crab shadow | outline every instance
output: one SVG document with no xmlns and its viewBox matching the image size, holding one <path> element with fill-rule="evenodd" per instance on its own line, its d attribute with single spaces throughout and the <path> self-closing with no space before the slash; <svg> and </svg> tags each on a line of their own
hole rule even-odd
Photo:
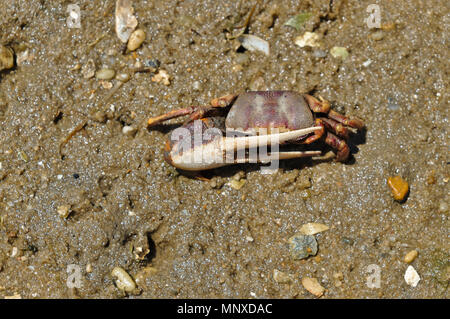
<svg viewBox="0 0 450 319">
<path fill-rule="evenodd" d="M 157 131 L 166 135 L 175 129 L 179 127 L 181 127 L 181 125 L 179 124 L 173 123 L 175 124 L 158 124 L 151 127 L 147 127 L 147 131 L 149 132 L 153 131 Z"/>
</svg>

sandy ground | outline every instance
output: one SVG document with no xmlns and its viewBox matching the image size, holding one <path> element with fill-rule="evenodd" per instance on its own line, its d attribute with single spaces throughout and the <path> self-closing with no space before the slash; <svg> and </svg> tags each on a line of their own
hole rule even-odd
<svg viewBox="0 0 450 319">
<path fill-rule="evenodd" d="M 449 24 L 449 1 L 376 1 L 381 10 L 381 28 L 369 28 L 366 22 L 370 1 L 197 1 L 134 1 L 139 26 L 148 36 L 137 52 L 124 54 L 114 31 L 114 1 L 23 1 L 5 0 L 0 3 L 0 43 L 15 50 L 16 67 L 0 72 L 0 297 L 19 295 L 23 298 L 109 297 L 172 298 L 206 297 L 273 298 L 315 298 L 302 284 L 302 278 L 316 278 L 325 291 L 322 298 L 448 298 L 449 266 L 448 180 Z M 204 105 L 216 97 L 248 90 L 291 90 L 325 97 L 336 111 L 365 120 L 367 130 L 348 139 L 354 154 L 349 162 L 292 160 L 284 163 L 275 175 L 262 175 L 258 165 L 238 165 L 206 172 L 199 178 L 176 170 L 163 160 L 163 147 L 168 133 L 184 120 L 176 120 L 152 130 L 145 126 L 148 117 L 190 105 Z M 315 235 L 319 246 L 317 255 L 300 261 L 291 259 L 288 240 L 307 222 L 326 224 L 330 229 Z M 237 34 L 255 3 L 256 7 L 247 32 L 270 42 L 270 55 L 244 50 L 226 35 Z M 386 183 L 388 176 L 401 175 L 409 184 L 410 194 L 404 203 L 395 202 Z M 137 285 L 132 293 L 121 292 L 110 271 L 119 266 L 132 276 Z M 418 250 L 418 256 L 411 264 L 422 278 L 416 287 L 409 286 L 403 278 L 408 265 L 403 259 L 410 250 Z M 130 80 L 117 88 L 119 80 L 100 80 L 91 72 L 105 68 L 132 75 Z M 171 84 L 151 80 L 155 73 L 132 73 L 133 68 L 145 66 L 167 71 Z M 81 28 L 67 27 L 67 6 L 72 2 L 81 8 Z M 307 31 L 320 35 L 320 47 L 299 47 L 293 42 Z M 288 19 L 304 11 L 312 16 L 299 30 L 284 25 Z M 329 53 L 334 46 L 345 47 L 350 55 L 344 60 Z M 231 186 L 237 178 L 245 182 L 239 190 Z M 275 269 L 286 275 L 285 281 L 273 276 Z M 319 141 L 314 147 L 328 153 L 329 149 Z M 58 214 L 66 210 L 70 215 L 65 219 Z M 131 127 L 132 134 L 122 132 L 124 127 Z"/>
</svg>

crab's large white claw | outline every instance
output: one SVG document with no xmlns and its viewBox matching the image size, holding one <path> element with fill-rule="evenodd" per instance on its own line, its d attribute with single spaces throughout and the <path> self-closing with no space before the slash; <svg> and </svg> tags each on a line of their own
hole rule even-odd
<svg viewBox="0 0 450 319">
<path fill-rule="evenodd" d="M 198 171 L 216 168 L 232 164 L 247 163 L 266 163 L 270 161 L 276 160 L 315 156 L 320 154 L 320 151 L 290 152 L 272 152 L 268 154 L 260 154 L 256 157 L 247 157 L 243 151 L 252 149 L 257 151 L 260 146 L 267 150 L 266 146 L 272 146 L 296 139 L 321 129 L 321 127 L 310 127 L 310 128 L 274 134 L 253 136 L 233 137 L 221 137 L 214 139 L 210 142 L 186 149 L 182 152 L 170 153 L 170 163 L 174 166 L 180 169 L 190 171 Z M 235 158 L 236 153 L 239 155 Z M 245 156 L 239 156 L 240 154 Z"/>
</svg>

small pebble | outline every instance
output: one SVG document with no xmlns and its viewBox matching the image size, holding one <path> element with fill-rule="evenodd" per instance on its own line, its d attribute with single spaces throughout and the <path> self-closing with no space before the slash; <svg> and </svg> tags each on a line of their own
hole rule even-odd
<svg viewBox="0 0 450 319">
<path fill-rule="evenodd" d="M 16 56 L 16 62 L 17 66 L 21 66 L 32 61 L 34 59 L 34 55 L 29 53 L 29 51 L 28 49 L 24 49 L 26 50 L 17 53 Z M 74 66 L 75 70 L 81 68 L 81 66 L 82 65 L 78 64 Z"/>
<path fill-rule="evenodd" d="M 305 47 L 307 46 L 312 47 L 316 47 L 320 46 L 320 37 L 317 33 L 309 32 L 305 32 L 304 34 L 299 36 L 295 38 L 295 44 L 300 47 Z"/>
<path fill-rule="evenodd" d="M 93 60 L 91 59 L 89 59 L 86 64 L 83 65 L 81 69 L 81 72 L 83 76 L 83 78 L 88 79 L 94 77 L 95 73 L 95 64 Z"/>
<path fill-rule="evenodd" d="M 334 46 L 336 47 L 331 48 L 330 53 L 334 58 L 340 58 L 343 60 L 345 60 L 348 56 L 349 55 L 348 50 L 344 47 L 340 47 Z"/>
<path fill-rule="evenodd" d="M 300 232 L 305 235 L 312 235 L 325 231 L 329 229 L 329 227 L 323 224 L 317 223 L 306 223 L 308 224 L 304 224 L 300 229 Z"/>
<path fill-rule="evenodd" d="M 324 293 L 325 291 L 324 287 L 322 287 L 316 278 L 313 278 L 305 277 L 303 278 L 302 279 L 302 284 L 307 291 L 308 291 L 317 297 L 321 297 Z"/>
<path fill-rule="evenodd" d="M 130 51 L 134 51 L 140 47 L 145 40 L 146 36 L 146 35 L 145 31 L 141 29 L 137 29 L 131 34 L 129 40 L 128 39 L 127 49 Z"/>
<path fill-rule="evenodd" d="M 13 258 L 17 256 L 19 252 L 18 248 L 17 247 L 13 247 L 11 253 L 10 257 Z"/>
<path fill-rule="evenodd" d="M 193 90 L 196 91 L 200 91 L 201 89 L 201 83 L 199 81 L 195 81 L 193 84 Z"/>
<path fill-rule="evenodd" d="M 404 276 L 405 282 L 412 287 L 416 287 L 419 281 L 420 281 L 420 277 L 416 270 L 410 264 L 407 269 Z"/>
<path fill-rule="evenodd" d="M 432 185 L 436 183 L 436 181 L 435 170 L 432 170 L 430 174 L 428 174 L 426 181 L 428 185 Z"/>
<path fill-rule="evenodd" d="M 236 56 L 235 62 L 240 65 L 243 66 L 248 65 L 250 63 L 250 59 L 248 55 L 245 53 L 238 53 Z"/>
<path fill-rule="evenodd" d="M 133 136 L 134 136 L 137 131 L 137 129 L 136 128 L 132 126 L 127 126 L 127 125 L 122 128 L 122 133 L 126 135 Z"/>
<path fill-rule="evenodd" d="M 371 33 L 371 38 L 376 41 L 379 41 L 383 39 L 384 37 L 384 32 L 381 30 L 379 30 L 377 31 L 372 34 Z"/>
<path fill-rule="evenodd" d="M 337 272 L 333 274 L 333 278 L 339 280 L 343 280 L 344 277 L 342 272 Z"/>
<path fill-rule="evenodd" d="M 447 202 L 443 201 L 442 200 L 439 204 L 439 212 L 442 213 L 447 213 L 448 211 L 448 206 Z"/>
<path fill-rule="evenodd" d="M 91 273 L 93 270 L 92 266 L 90 263 L 86 265 L 86 271 L 87 273 Z"/>
<path fill-rule="evenodd" d="M 408 194 L 409 190 L 409 186 L 407 182 L 399 176 L 395 176 L 393 177 L 389 177 L 387 181 L 388 185 L 391 189 L 394 199 L 401 202 L 405 200 Z"/>
<path fill-rule="evenodd" d="M 124 291 L 129 293 L 130 292 L 134 291 L 136 287 L 136 285 L 133 279 L 132 278 L 123 268 L 119 267 L 116 267 L 112 270 L 111 275 L 116 278 L 116 284 L 117 288 Z"/>
<path fill-rule="evenodd" d="M 352 246 L 354 244 L 354 240 L 352 238 L 346 237 L 342 237 L 341 241 L 345 244 Z"/>
<path fill-rule="evenodd" d="M 57 207 L 57 212 L 60 216 L 61 217 L 65 219 L 70 215 L 70 205 L 62 205 Z"/>
<path fill-rule="evenodd" d="M 124 83 L 128 82 L 130 79 L 130 75 L 127 73 L 119 73 L 116 77 L 117 80 Z"/>
<path fill-rule="evenodd" d="M 288 274 L 284 272 L 274 269 L 273 272 L 273 277 L 276 282 L 282 284 L 286 284 L 291 282 L 292 280 L 291 275 Z"/>
<path fill-rule="evenodd" d="M 323 58 L 327 56 L 327 51 L 323 50 L 316 49 L 318 50 L 314 50 L 312 54 L 313 54 L 314 57 L 319 58 Z"/>
<path fill-rule="evenodd" d="M 14 54 L 12 50 L 8 47 L 1 45 L 0 46 L 0 71 L 12 68 L 14 65 Z"/>
<path fill-rule="evenodd" d="M 370 59 L 367 60 L 361 64 L 365 67 L 367 67 L 371 65 L 373 61 Z"/>
<path fill-rule="evenodd" d="M 105 112 L 101 111 L 97 111 L 94 115 L 95 122 L 96 121 L 100 123 L 102 123 L 106 122 L 107 117 L 106 116 Z"/>
<path fill-rule="evenodd" d="M 110 81 L 106 81 L 102 80 L 100 82 L 101 86 L 105 89 L 110 89 L 114 86 L 113 85 Z"/>
<path fill-rule="evenodd" d="M 400 108 L 399 106 L 393 98 L 389 97 L 388 98 L 388 103 L 387 108 L 392 111 L 396 111 Z"/>
<path fill-rule="evenodd" d="M 418 251 L 417 250 L 413 250 L 409 252 L 405 255 L 404 260 L 405 263 L 410 263 L 414 261 L 418 255 Z"/>
<path fill-rule="evenodd" d="M 389 22 L 382 24 L 381 27 L 382 30 L 389 31 L 396 29 L 396 23 L 394 22 Z"/>
<path fill-rule="evenodd" d="M 240 190 L 244 185 L 246 181 L 245 179 L 237 180 L 233 179 L 227 184 L 231 187 L 236 190 Z"/>
<path fill-rule="evenodd" d="M 113 79 L 115 75 L 115 71 L 112 69 L 105 68 L 98 70 L 96 73 L 96 78 L 100 80 L 109 80 Z"/>
<path fill-rule="evenodd" d="M 158 73 L 151 78 L 152 81 L 157 83 L 162 82 L 162 84 L 167 86 L 170 85 L 170 77 L 167 71 L 163 69 L 160 69 Z"/>
<path fill-rule="evenodd" d="M 152 68 L 157 69 L 159 68 L 161 63 L 160 62 L 158 59 L 149 59 L 144 61 L 144 65 L 147 67 L 151 67 Z"/>
<path fill-rule="evenodd" d="M 313 256 L 317 254 L 318 248 L 317 242 L 314 236 L 308 235 L 304 235 L 300 233 L 297 233 L 288 240 L 290 247 L 290 251 L 291 257 L 295 260 L 305 259 L 310 256 Z"/>
</svg>

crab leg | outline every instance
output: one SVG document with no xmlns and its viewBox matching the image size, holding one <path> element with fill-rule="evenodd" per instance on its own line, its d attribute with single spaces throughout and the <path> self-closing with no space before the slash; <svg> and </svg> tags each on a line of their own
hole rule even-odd
<svg viewBox="0 0 450 319">
<path fill-rule="evenodd" d="M 317 118 L 316 120 L 315 118 L 315 123 L 316 127 L 320 127 L 321 129 L 322 130 L 315 131 L 314 134 L 305 139 L 303 143 L 306 144 L 310 144 L 319 139 L 325 134 L 324 123 L 321 118 Z"/>
<path fill-rule="evenodd" d="M 326 135 L 325 143 L 329 145 L 333 148 L 337 150 L 336 159 L 336 160 L 341 162 L 345 161 L 348 157 L 350 153 L 350 150 L 346 142 L 335 135 L 329 132 L 327 132 L 327 137 Z"/>
<path fill-rule="evenodd" d="M 227 95 L 222 97 L 216 98 L 211 101 L 211 105 L 207 106 L 192 106 L 185 108 L 172 111 L 165 114 L 148 119 L 147 126 L 153 126 L 161 123 L 167 120 L 181 116 L 190 115 L 187 122 L 202 118 L 207 112 L 215 108 L 221 108 L 226 107 L 232 103 L 236 97 L 236 95 Z"/>
<path fill-rule="evenodd" d="M 331 119 L 343 124 L 354 128 L 361 129 L 364 127 L 364 123 L 360 120 L 355 118 L 354 119 L 350 119 L 347 117 L 335 111 L 331 110 L 330 111 L 327 116 Z"/>
<path fill-rule="evenodd" d="M 150 126 L 156 125 L 170 119 L 182 116 L 191 114 L 195 111 L 195 107 L 187 107 L 189 108 L 180 109 L 172 111 L 162 115 L 151 118 L 150 118 L 147 123 L 149 127 Z"/>
<path fill-rule="evenodd" d="M 311 110 L 316 113 L 328 113 L 330 110 L 330 106 L 329 102 L 325 100 L 321 97 L 319 97 L 320 101 L 311 95 L 305 94 L 305 98 Z"/>
<path fill-rule="evenodd" d="M 346 127 L 341 123 L 331 119 L 327 118 L 321 118 L 324 124 L 327 129 L 332 131 L 337 135 L 346 139 L 348 139 L 349 135 L 349 129 Z"/>
</svg>

